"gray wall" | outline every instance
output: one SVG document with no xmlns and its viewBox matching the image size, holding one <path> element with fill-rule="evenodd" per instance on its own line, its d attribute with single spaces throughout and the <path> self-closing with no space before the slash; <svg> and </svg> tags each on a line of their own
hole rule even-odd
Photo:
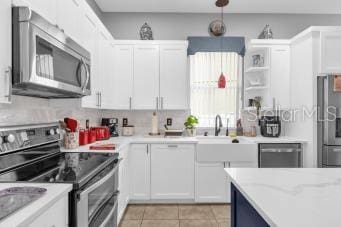
<svg viewBox="0 0 341 227">
<path fill-rule="evenodd" d="M 221 16 L 218 14 L 186 14 L 164 13 L 103 13 L 103 21 L 116 39 L 139 39 L 139 27 L 145 22 L 149 23 L 153 30 L 154 35 L 154 39 L 181 39 L 185 39 L 189 36 L 208 36 L 207 29 L 210 22 L 215 19 Z M 270 24 L 273 30 L 275 38 L 285 39 L 290 38 L 306 28 L 313 25 L 341 25 L 341 15 L 308 15 L 286 14 L 225 14 L 224 19 L 228 29 L 227 36 L 244 36 L 248 38 L 256 38 L 263 28 L 265 24 Z"/>
<path fill-rule="evenodd" d="M 102 12 L 95 1 L 93 0 L 86 0 L 87 2 L 97 15 L 103 22 L 103 16 Z"/>
</svg>

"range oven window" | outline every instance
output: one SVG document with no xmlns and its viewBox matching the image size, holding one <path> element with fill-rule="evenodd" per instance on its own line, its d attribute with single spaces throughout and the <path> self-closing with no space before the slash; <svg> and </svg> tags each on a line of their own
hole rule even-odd
<svg viewBox="0 0 341 227">
<path fill-rule="evenodd" d="M 92 191 L 88 194 L 88 211 L 89 219 L 92 219 L 92 217 L 96 212 L 103 204 L 105 202 L 116 192 L 115 187 L 115 175 L 114 175 L 101 185 Z"/>
<path fill-rule="evenodd" d="M 81 67 L 80 59 L 69 54 L 65 51 L 60 49 L 43 39 L 36 35 L 36 74 L 41 77 L 49 79 L 74 86 L 81 87 L 84 82 L 84 76 L 85 72 L 84 67 Z"/>
</svg>

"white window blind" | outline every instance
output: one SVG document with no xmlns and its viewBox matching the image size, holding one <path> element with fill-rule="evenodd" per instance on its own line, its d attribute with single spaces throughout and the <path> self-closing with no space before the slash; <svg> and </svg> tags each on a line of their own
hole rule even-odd
<svg viewBox="0 0 341 227">
<path fill-rule="evenodd" d="M 236 53 L 225 52 L 221 53 L 213 52 L 200 52 L 190 56 L 190 85 L 191 93 L 190 97 L 191 101 L 191 113 L 199 118 L 199 127 L 214 127 L 215 117 L 218 113 L 222 117 L 224 126 L 226 126 L 226 120 L 229 119 L 229 127 L 235 127 L 236 119 L 238 115 L 239 103 L 239 90 L 238 88 L 242 63 L 241 57 Z M 218 89 L 218 80 L 221 73 L 221 54 L 223 58 L 223 70 L 227 83 L 225 89 Z"/>
</svg>

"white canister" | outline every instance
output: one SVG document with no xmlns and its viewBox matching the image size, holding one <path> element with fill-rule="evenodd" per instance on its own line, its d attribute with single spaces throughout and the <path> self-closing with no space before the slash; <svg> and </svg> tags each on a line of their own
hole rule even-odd
<svg viewBox="0 0 341 227">
<path fill-rule="evenodd" d="M 125 125 L 127 126 L 123 126 L 122 129 L 122 136 L 133 136 L 135 132 L 135 129 L 133 125 Z"/>
</svg>

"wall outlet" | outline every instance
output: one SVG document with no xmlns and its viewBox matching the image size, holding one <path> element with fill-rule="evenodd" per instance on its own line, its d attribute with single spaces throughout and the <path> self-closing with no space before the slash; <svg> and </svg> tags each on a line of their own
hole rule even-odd
<svg viewBox="0 0 341 227">
<path fill-rule="evenodd" d="M 123 126 L 127 126 L 128 124 L 128 118 L 123 118 L 122 123 Z"/>
<path fill-rule="evenodd" d="M 172 118 L 167 118 L 167 126 L 172 126 Z"/>
</svg>

